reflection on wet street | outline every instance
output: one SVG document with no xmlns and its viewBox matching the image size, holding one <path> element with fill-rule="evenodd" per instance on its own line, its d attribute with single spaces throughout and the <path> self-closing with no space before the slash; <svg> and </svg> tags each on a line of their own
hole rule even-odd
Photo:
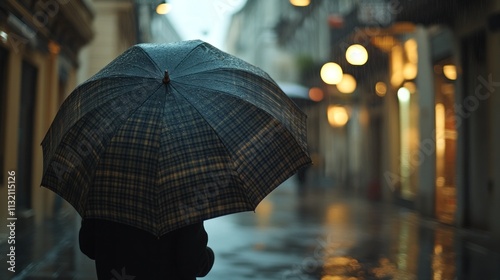
<svg viewBox="0 0 500 280">
<path fill-rule="evenodd" d="M 498 252 L 489 251 L 488 245 L 476 243 L 483 238 L 428 220 L 423 220 L 411 211 L 398 207 L 343 195 L 338 190 L 313 189 L 298 197 L 294 187 L 285 185 L 279 188 L 260 205 L 255 213 L 243 213 L 207 222 L 207 230 L 211 236 L 210 244 L 216 251 L 216 266 L 206 279 L 310 279 L 333 280 L 391 279 L 500 279 L 500 272 L 498 267 L 500 256 Z"/>
<path fill-rule="evenodd" d="M 235 279 L 310 279 L 333 280 L 390 279 L 500 279 L 500 254 L 493 244 L 480 235 L 457 230 L 430 220 L 423 219 L 407 209 L 344 194 L 339 190 L 328 188 L 314 188 L 298 195 L 292 180 L 288 180 L 260 204 L 255 212 L 240 213 L 207 221 L 206 228 L 209 235 L 209 244 L 216 252 L 216 264 L 205 280 Z M 71 216 L 68 223 L 68 216 L 49 221 L 41 227 L 19 229 L 16 273 L 12 274 L 5 269 L 0 272 L 0 279 L 95 279 L 93 264 L 80 253 L 77 246 L 78 221 Z M 1 254 L 0 261 L 6 263 L 6 254 Z M 3 253 L 7 249 L 6 244 L 0 244 Z"/>
</svg>

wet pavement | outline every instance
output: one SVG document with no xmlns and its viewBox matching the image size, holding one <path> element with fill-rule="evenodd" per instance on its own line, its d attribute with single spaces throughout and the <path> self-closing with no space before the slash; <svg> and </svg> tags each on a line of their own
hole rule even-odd
<svg viewBox="0 0 500 280">
<path fill-rule="evenodd" d="M 206 229 L 209 235 L 209 244 L 216 252 L 216 263 L 205 280 L 284 279 L 357 280 L 368 279 L 493 279 L 500 279 L 500 247 L 483 233 L 460 230 L 429 220 L 423 219 L 410 210 L 390 204 L 369 201 L 364 198 L 355 197 L 333 188 L 313 188 L 299 194 L 292 178 L 281 186 L 260 204 L 255 212 L 241 213 L 206 221 Z M 5 243 L 0 244 L 1 279 L 95 279 L 93 263 L 78 251 L 77 241 L 78 219 L 72 210 L 65 210 L 57 217 L 35 228 L 29 219 L 19 223 L 16 233 L 16 273 L 8 271 L 9 244 Z"/>
</svg>

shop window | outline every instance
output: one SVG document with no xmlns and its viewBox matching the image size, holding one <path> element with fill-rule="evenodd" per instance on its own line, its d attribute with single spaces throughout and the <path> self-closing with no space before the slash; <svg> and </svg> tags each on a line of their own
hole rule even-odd
<svg viewBox="0 0 500 280">
<path fill-rule="evenodd" d="M 413 201 L 417 193 L 418 179 L 418 171 L 419 165 L 417 156 L 419 152 L 419 116 L 418 91 L 414 80 L 418 74 L 417 63 L 417 42 L 413 39 L 409 39 L 404 42 L 393 47 L 391 53 L 391 84 L 397 91 L 397 95 L 399 111 L 399 134 L 400 150 L 399 157 L 400 183 L 398 191 L 403 199 L 409 201 Z"/>
<path fill-rule="evenodd" d="M 456 66 L 453 64 L 451 59 L 444 59 L 434 65 L 434 74 L 436 101 L 435 107 L 436 147 L 436 217 L 443 222 L 449 223 L 453 223 L 456 207 L 456 161 L 457 139 L 455 103 L 455 81 L 457 77 Z"/>
</svg>

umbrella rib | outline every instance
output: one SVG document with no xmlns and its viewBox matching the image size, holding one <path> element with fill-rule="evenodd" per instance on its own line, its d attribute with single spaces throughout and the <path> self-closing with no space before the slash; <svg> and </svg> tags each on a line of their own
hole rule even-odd
<svg viewBox="0 0 500 280">
<path fill-rule="evenodd" d="M 243 69 L 236 69 L 228 67 L 229 68 L 221 67 L 223 68 L 219 68 L 208 70 L 203 72 L 203 74 L 208 73 L 206 74 L 221 72 L 227 71 L 232 72 L 236 72 L 236 73 L 240 72 L 244 74 L 248 74 L 254 76 L 256 76 L 260 79 L 264 80 L 271 79 L 270 77 L 263 77 L 259 75 L 254 72 Z M 279 91 L 283 91 L 281 89 L 274 80 L 269 80 L 269 84 L 270 83 L 276 86 L 276 87 Z M 177 76 L 176 79 L 183 77 L 186 77 L 191 75 L 198 74 L 199 72 L 197 73 L 189 73 L 181 76 Z M 176 80 L 176 82 L 182 83 L 182 79 L 178 79 L 180 80 Z M 297 105 L 292 102 L 292 104 Z M 266 86 L 266 88 L 270 88 L 268 87 Z M 286 95 L 284 92 L 282 93 Z"/>
<path fill-rule="evenodd" d="M 123 121 L 121 125 L 120 123 L 120 127 L 127 121 L 130 116 L 134 114 L 137 110 L 143 106 L 145 102 L 147 102 L 159 89 L 162 85 L 162 84 L 158 85 L 154 90 L 151 90 L 151 94 L 145 98 L 144 99 L 135 109 L 131 110 L 129 115 Z M 109 137 L 110 141 L 114 138 L 117 133 L 118 133 L 119 129 L 115 129 L 114 132 L 115 133 L 110 134 Z M 99 156 L 96 162 L 95 166 L 99 166 L 99 165 L 101 162 L 102 157 L 100 156 Z M 93 178 L 95 175 L 95 171 L 92 176 Z M 87 205 L 85 205 L 84 208 L 85 210 L 87 207 Z"/>
<path fill-rule="evenodd" d="M 228 94 L 223 92 L 218 92 L 221 94 L 229 97 L 232 98 L 238 99 L 246 103 L 252 104 L 252 103 L 240 96 Z M 290 103 L 295 110 L 302 116 L 303 116 L 307 117 L 303 111 L 293 102 L 290 101 Z M 255 108 L 274 118 L 276 117 L 272 115 L 272 114 L 261 108 L 257 106 L 255 106 Z M 296 142 L 298 146 L 302 147 L 301 142 L 300 144 L 299 140 L 294 137 L 294 141 Z M 188 86 L 188 87 L 193 85 L 187 83 L 178 83 Z M 284 124 L 280 122 L 288 131 L 289 129 Z M 241 88 L 246 89 L 245 87 L 237 85 L 234 85 Z M 277 89 L 282 92 L 282 90 L 276 85 Z M 240 70 L 246 73 L 252 73 L 242 70 Z M 191 104 L 188 99 L 184 97 L 187 101 Z M 194 105 L 193 107 L 201 114 L 196 108 Z M 283 91 L 283 94 L 286 98 L 286 95 Z M 214 80 L 206 79 L 209 81 L 213 81 Z M 216 89 L 212 89 L 210 90 L 216 91 Z M 270 88 L 267 85 L 266 88 Z M 228 69 L 226 70 L 230 70 L 232 69 Z M 213 129 L 210 125 L 209 126 Z M 307 152 L 306 150 L 303 151 Z M 221 139 L 220 136 L 219 139 Z M 180 92 L 182 91 L 177 91 Z"/>
<path fill-rule="evenodd" d="M 229 158 L 231 158 L 228 147 L 226 145 L 220 136 L 210 123 L 203 118 L 201 118 L 214 133 L 220 141 L 224 147 L 224 149 Z M 181 92 L 181 91 L 177 89 L 173 84 L 172 87 L 172 88 L 182 96 L 183 100 L 184 100 L 189 104 L 190 104 L 193 109 L 201 116 L 203 116 L 203 114 L 199 111 L 197 107 L 192 104 Z"/>
<path fill-rule="evenodd" d="M 221 68 L 217 68 L 219 69 L 215 69 L 208 71 L 203 72 L 206 73 L 211 73 L 227 71 L 236 72 L 242 71 L 240 72 L 253 75 L 257 75 L 251 71 L 247 71 L 243 69 Z M 271 84 L 275 85 L 278 90 L 278 91 L 282 92 L 285 97 L 286 97 L 286 93 L 284 93 L 280 87 L 279 87 L 273 80 L 274 84 L 270 82 Z M 303 114 L 302 110 L 293 102 L 290 102 L 295 109 L 299 111 Z M 267 85 L 261 84 L 261 86 L 263 86 L 267 89 L 271 91 L 276 91 Z M 182 79 L 176 80 L 177 83 L 185 84 L 186 85 L 191 86 L 191 84 L 182 82 Z M 235 95 L 230 95 L 229 93 L 229 95 L 242 100 L 246 102 L 247 101 L 243 98 L 239 96 Z M 191 73 L 183 76 L 179 76 L 175 78 L 178 78 L 188 76 L 193 74 L 195 73 Z M 235 84 L 235 86 L 245 89 L 247 89 L 246 87 Z M 212 81 L 213 81 L 213 78 L 208 78 L 205 80 Z M 226 82 L 226 80 L 220 80 L 220 82 Z M 197 77 L 198 80 L 202 80 L 202 78 Z"/>
<path fill-rule="evenodd" d="M 209 122 L 202 118 L 204 121 L 210 128 L 218 138 L 222 144 L 229 158 L 231 158 L 231 154 L 226 144 L 217 131 Z M 198 108 L 189 101 L 189 99 L 184 96 L 181 91 L 176 88 L 172 85 L 176 92 L 178 92 L 186 102 L 187 102 L 199 113 L 197 114 L 203 115 Z M 275 119 L 275 117 L 268 112 L 256 106 L 254 106 L 255 109 L 260 111 L 264 114 L 268 115 L 270 118 Z M 249 103 L 244 99 L 240 97 L 232 95 L 227 95 L 230 98 L 239 99 L 248 104 L 251 105 L 253 104 Z M 296 145 L 302 149 L 302 145 L 300 144 L 299 140 L 292 136 L 293 141 L 295 141 Z M 253 201 L 251 201 L 249 197 L 245 196 L 246 202 L 247 200 L 248 205 L 254 205 Z M 279 122 L 286 132 L 291 134 L 290 130 L 283 124 Z M 245 181 L 240 176 L 239 172 L 236 172 L 240 180 Z M 233 165 L 233 170 L 237 171 L 237 170 Z M 212 92 L 217 90 L 211 89 Z M 218 93 L 226 95 L 225 94 L 221 92 Z M 185 84 L 189 87 L 191 85 Z"/>
<path fill-rule="evenodd" d="M 178 65 L 173 66 L 171 70 L 168 71 L 172 73 L 173 73 L 178 66 L 182 64 L 185 60 L 189 58 L 191 54 L 192 53 L 202 45 L 202 42 L 195 47 L 190 50 L 177 64 Z M 184 68 L 186 69 L 181 69 L 184 71 L 190 68 Z M 183 76 L 176 76 L 176 78 L 181 77 Z M 190 74 L 194 74 L 196 73 L 192 73 Z M 161 71 L 163 71 L 162 69 Z"/>
<path fill-rule="evenodd" d="M 57 113 L 55 119 L 65 118 L 64 117 L 65 114 L 69 114 L 65 111 L 61 110 L 65 110 L 70 109 L 65 107 L 65 104 L 67 104 L 67 102 L 73 102 L 72 98 L 73 99 L 77 97 L 74 95 L 70 95 L 62 104 L 60 109 Z M 46 140 L 52 133 L 52 128 L 49 128 L 46 133 L 43 139 L 42 140 L 42 145 Z M 87 81 L 84 83 L 78 86 L 78 87 L 75 91 L 89 84 L 98 82 L 96 81 L 98 80 L 94 80 L 90 81 Z M 89 110 L 85 112 L 80 112 L 80 116 L 82 117 L 88 113 L 89 112 L 95 109 L 97 107 L 91 107 L 91 110 Z M 70 120 L 71 125 L 68 125 L 68 127 L 72 127 L 80 118 L 78 118 Z M 115 88 L 125 87 L 129 87 L 131 85 L 126 85 L 120 84 Z M 57 141 L 56 147 L 58 146 L 62 138 Z M 109 102 L 112 99 L 108 99 L 103 103 Z M 104 77 L 100 79 L 107 79 L 107 77 Z M 52 154 L 52 150 L 51 152 L 48 154 Z M 145 78 L 148 79 L 153 79 L 151 78 Z M 66 133 L 62 133 L 61 135 L 62 135 Z"/>
<path fill-rule="evenodd" d="M 173 66 L 172 69 L 169 69 L 167 70 L 171 73 L 175 71 L 174 70 L 188 58 L 189 58 L 191 53 L 203 44 L 200 43 L 195 47 L 190 50 L 182 59 L 182 60 L 177 63 L 177 65 Z M 168 69 L 161 69 L 160 68 L 160 67 L 146 51 L 142 48 L 140 48 L 141 50 L 155 66 L 158 70 L 159 72 L 163 74 L 164 71 Z"/>
<path fill-rule="evenodd" d="M 227 157 L 231 159 L 232 158 L 228 148 L 224 141 L 223 140 L 217 132 L 208 121 L 207 121 L 203 118 L 201 118 L 214 133 L 219 140 L 223 147 L 226 152 Z M 174 92 L 175 92 L 179 93 L 184 101 L 188 103 L 200 116 L 204 116 L 203 115 L 197 107 L 195 106 L 181 93 L 183 91 L 178 90 L 174 84 L 170 84 L 172 87 Z M 232 169 L 238 174 L 238 177 L 242 182 L 243 180 L 235 167 L 232 160 L 230 162 L 230 164 Z M 248 205 L 253 205 L 253 202 L 245 195 L 244 197 Z M 175 98 L 176 98 L 175 95 L 171 95 Z"/>
<path fill-rule="evenodd" d="M 159 72 L 161 75 L 165 69 L 162 70 L 146 51 L 142 48 L 139 48 L 146 56 L 150 61 L 156 68 Z"/>
</svg>

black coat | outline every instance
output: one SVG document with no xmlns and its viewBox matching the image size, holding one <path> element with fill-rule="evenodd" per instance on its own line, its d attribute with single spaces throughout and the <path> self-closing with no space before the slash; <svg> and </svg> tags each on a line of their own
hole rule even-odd
<svg viewBox="0 0 500 280">
<path fill-rule="evenodd" d="M 192 280 L 206 275 L 212 267 L 214 262 L 214 253 L 207 245 L 208 237 L 202 223 L 195 224 L 170 232 L 159 238 L 145 231 L 133 227 L 118 223 L 95 219 L 88 219 L 82 221 L 79 237 L 81 251 L 96 262 L 96 267 L 98 279 L 157 280 L 163 279 L 174 280 Z"/>
</svg>

